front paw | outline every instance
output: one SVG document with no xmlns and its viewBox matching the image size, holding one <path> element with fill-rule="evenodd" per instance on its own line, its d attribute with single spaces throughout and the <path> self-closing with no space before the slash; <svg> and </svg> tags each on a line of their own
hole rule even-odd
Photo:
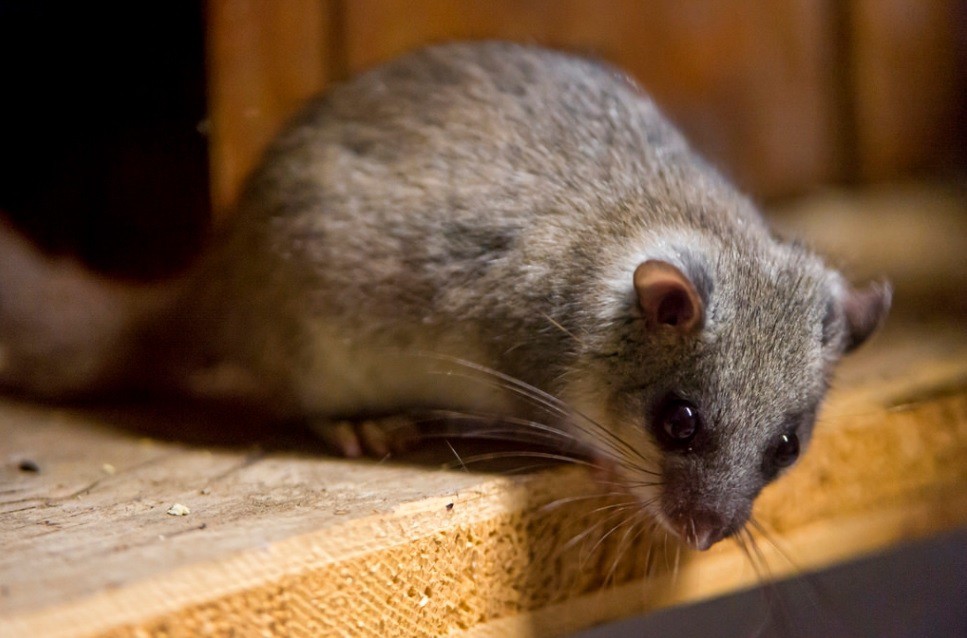
<svg viewBox="0 0 967 638">
<path fill-rule="evenodd" d="M 336 454 L 349 458 L 359 458 L 365 456 L 378 459 L 383 459 L 403 452 L 411 447 L 418 437 L 418 432 L 412 417 L 397 415 L 383 418 L 345 420 L 313 419 L 309 424 L 314 433 Z"/>
</svg>

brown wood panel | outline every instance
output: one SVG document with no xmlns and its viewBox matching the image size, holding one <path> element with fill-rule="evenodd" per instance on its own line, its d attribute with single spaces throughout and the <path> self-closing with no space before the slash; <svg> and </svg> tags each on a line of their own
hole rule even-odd
<svg viewBox="0 0 967 638">
<path fill-rule="evenodd" d="M 602 57 L 628 70 L 646 86 L 701 150 L 754 195 L 766 197 L 794 194 L 831 181 L 895 178 L 917 169 L 933 169 L 964 160 L 965 73 L 957 66 L 958 38 L 963 39 L 963 0 L 856 0 L 846 3 L 793 0 L 782 4 L 759 0 L 677 2 L 673 0 L 595 2 L 591 0 L 394 1 L 382 0 L 212 0 L 208 3 L 212 186 L 216 212 L 226 210 L 262 148 L 299 103 L 334 79 L 355 73 L 424 44 L 460 39 L 500 38 L 564 48 Z"/>
<path fill-rule="evenodd" d="M 864 180 L 896 178 L 913 170 L 938 167 L 945 163 L 964 159 L 963 119 L 967 88 L 963 71 L 957 68 L 957 40 L 967 35 L 967 5 L 961 0 L 854 0 L 850 14 L 853 67 L 858 177 Z"/>
<path fill-rule="evenodd" d="M 681 2 L 674 0 L 596 2 L 592 0 L 496 0 L 488 2 L 455 2 L 451 0 L 415 0 L 403 3 L 380 0 L 354 0 L 345 4 L 345 56 L 349 71 L 354 73 L 423 44 L 459 39 L 499 38 L 548 45 L 598 55 L 628 70 L 642 82 L 701 149 L 745 187 L 760 196 L 785 195 L 833 178 L 837 164 L 834 117 L 832 32 L 824 3 L 806 0 L 777 3 L 761 0 Z"/>
<path fill-rule="evenodd" d="M 240 186 L 265 146 L 281 125 L 305 99 L 321 90 L 331 78 L 330 50 L 334 1 L 328 0 L 210 0 L 208 8 L 209 115 L 210 119 L 212 194 L 216 216 L 221 216 L 230 208 Z"/>
</svg>

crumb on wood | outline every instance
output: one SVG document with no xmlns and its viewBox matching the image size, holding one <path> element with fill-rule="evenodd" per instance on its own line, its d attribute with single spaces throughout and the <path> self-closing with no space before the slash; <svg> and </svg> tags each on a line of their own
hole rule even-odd
<svg viewBox="0 0 967 638">
<path fill-rule="evenodd" d="M 174 516 L 185 516 L 190 513 L 190 509 L 184 505 L 179 503 L 175 503 L 167 510 L 167 514 Z"/>
<path fill-rule="evenodd" d="M 113 476 L 116 472 L 116 467 L 109 463 L 104 463 L 101 467 L 104 473 Z"/>
</svg>

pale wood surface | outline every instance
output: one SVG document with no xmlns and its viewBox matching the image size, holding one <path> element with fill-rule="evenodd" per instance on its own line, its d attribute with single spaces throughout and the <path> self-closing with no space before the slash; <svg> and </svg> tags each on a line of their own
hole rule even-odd
<svg viewBox="0 0 967 638">
<path fill-rule="evenodd" d="M 680 553 L 658 540 L 618 532 L 599 542 L 610 523 L 596 499 L 543 507 L 547 503 L 593 493 L 593 482 L 579 469 L 560 468 L 528 476 L 480 474 L 441 470 L 437 465 L 353 462 L 324 458 L 299 436 L 250 449 L 251 438 L 229 431 L 197 436 L 209 421 L 175 411 L 150 413 L 56 409 L 4 401 L 0 413 L 0 636 L 139 636 L 147 633 L 239 635 L 557 635 L 598 622 L 755 584 L 758 576 L 735 546 L 724 542 L 704 554 Z M 967 341 L 962 314 L 947 307 L 934 314 L 906 304 L 900 287 L 896 317 L 884 333 L 843 367 L 810 449 L 800 464 L 762 496 L 755 512 L 787 556 L 762 541 L 773 574 L 811 569 L 915 538 L 967 524 Z M 852 210 L 875 199 L 830 194 L 814 208 L 800 206 L 795 218 L 813 217 L 837 206 Z M 957 197 L 905 190 L 907 202 L 946 201 L 949 223 L 956 224 L 965 210 Z M 878 234 L 869 233 L 850 244 L 858 254 Z M 192 509 L 184 518 L 165 513 L 176 502 Z M 962 245 L 967 236 L 948 235 L 946 244 Z M 19 469 L 25 460 L 36 462 L 39 473 Z M 918 224 L 907 217 L 908 232 L 916 235 Z M 948 270 L 922 274 L 941 279 Z"/>
</svg>

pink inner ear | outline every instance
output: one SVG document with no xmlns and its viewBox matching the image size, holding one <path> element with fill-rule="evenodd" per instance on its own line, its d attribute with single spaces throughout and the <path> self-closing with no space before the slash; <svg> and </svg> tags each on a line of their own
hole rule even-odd
<svg viewBox="0 0 967 638">
<path fill-rule="evenodd" d="M 664 326 L 674 329 L 683 334 L 691 333 L 700 328 L 703 317 L 703 303 L 690 279 L 672 264 L 658 260 L 649 260 L 639 265 L 634 274 L 634 285 L 649 328 L 653 329 Z"/>
<path fill-rule="evenodd" d="M 685 292 L 679 289 L 674 289 L 665 294 L 659 303 L 657 310 L 657 322 L 664 325 L 675 326 L 688 323 L 694 315 L 693 309 Z"/>
</svg>

